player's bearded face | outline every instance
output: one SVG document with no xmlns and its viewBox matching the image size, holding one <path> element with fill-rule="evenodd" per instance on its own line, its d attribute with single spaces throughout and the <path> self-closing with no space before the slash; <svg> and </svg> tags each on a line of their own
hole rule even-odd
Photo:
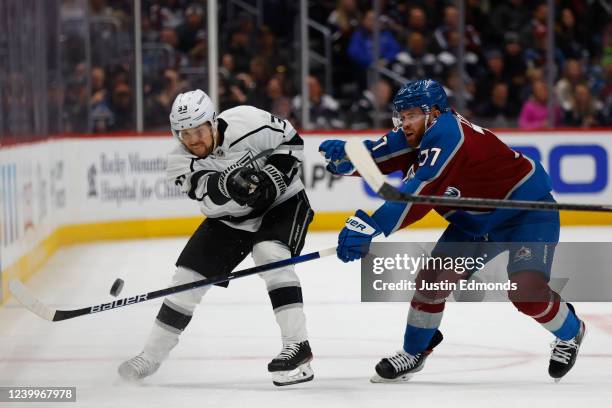
<svg viewBox="0 0 612 408">
<path fill-rule="evenodd" d="M 197 127 L 191 129 L 181 130 L 180 137 L 183 143 L 191 153 L 199 157 L 205 157 L 212 152 L 214 145 L 214 137 L 212 128 L 210 124 L 207 122 Z"/>
<path fill-rule="evenodd" d="M 412 147 L 418 147 L 425 131 L 425 124 L 426 116 L 420 108 L 411 108 L 399 112 L 399 116 L 401 121 L 401 127 L 408 143 Z"/>
</svg>

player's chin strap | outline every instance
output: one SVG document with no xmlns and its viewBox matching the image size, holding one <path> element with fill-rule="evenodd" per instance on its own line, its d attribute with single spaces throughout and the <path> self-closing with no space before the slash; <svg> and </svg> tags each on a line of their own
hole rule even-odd
<svg viewBox="0 0 612 408">
<path fill-rule="evenodd" d="M 211 150 L 211 153 L 214 152 L 217 147 L 218 139 L 218 131 L 215 129 L 217 128 L 212 128 L 213 134 L 213 146 Z"/>
<path fill-rule="evenodd" d="M 437 119 L 438 118 L 433 118 L 433 119 L 430 125 L 429 123 L 429 119 L 431 115 L 431 109 L 429 108 L 425 109 L 423 109 L 423 111 L 425 115 L 425 128 L 424 132 L 426 132 L 436 123 Z"/>
</svg>

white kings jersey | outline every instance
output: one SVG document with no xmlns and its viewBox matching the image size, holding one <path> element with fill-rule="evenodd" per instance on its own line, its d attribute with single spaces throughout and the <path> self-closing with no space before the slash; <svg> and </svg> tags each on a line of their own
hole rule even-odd
<svg viewBox="0 0 612 408">
<path fill-rule="evenodd" d="M 202 213 L 208 217 L 218 219 L 233 228 L 253 232 L 259 229 L 265 210 L 255 210 L 248 206 L 242 206 L 220 194 L 218 183 L 220 173 L 235 163 L 252 167 L 258 170 L 267 164 L 273 164 L 285 177 L 287 188 L 285 192 L 276 198 L 269 209 L 285 201 L 305 188 L 297 174 L 303 158 L 303 141 L 288 121 L 274 116 L 270 113 L 251 106 L 239 106 L 219 113 L 218 120 L 219 144 L 210 155 L 204 158 L 199 158 L 188 151 L 180 141 L 177 146 L 168 156 L 167 176 L 190 198 L 200 203 Z"/>
</svg>

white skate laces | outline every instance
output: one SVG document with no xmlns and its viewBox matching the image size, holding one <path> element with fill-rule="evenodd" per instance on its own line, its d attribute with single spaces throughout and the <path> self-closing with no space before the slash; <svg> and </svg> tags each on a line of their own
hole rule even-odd
<svg viewBox="0 0 612 408">
<path fill-rule="evenodd" d="M 551 361 L 556 361 L 564 364 L 568 364 L 572 356 L 572 349 L 578 349 L 578 344 L 574 338 L 565 341 L 557 338 L 550 345 L 552 349 L 551 356 Z"/>
<path fill-rule="evenodd" d="M 417 364 L 418 360 L 418 356 L 414 356 L 403 351 L 398 351 L 396 355 L 387 358 L 387 359 L 397 373 L 408 370 L 412 368 Z"/>
<path fill-rule="evenodd" d="M 300 343 L 290 343 L 292 344 L 285 345 L 281 351 L 276 358 L 279 359 L 288 360 L 296 356 L 298 352 L 300 349 Z"/>
<path fill-rule="evenodd" d="M 146 377 L 156 372 L 161 363 L 145 358 L 143 352 L 121 364 L 118 370 L 120 376 L 127 380 L 138 380 Z"/>
<path fill-rule="evenodd" d="M 278 355 L 268 364 L 268 370 L 272 376 L 273 385 L 279 386 L 290 385 L 310 381 L 314 378 L 314 373 L 309 363 L 313 358 L 308 341 L 304 341 L 299 343 L 284 344 L 282 349 Z"/>
</svg>

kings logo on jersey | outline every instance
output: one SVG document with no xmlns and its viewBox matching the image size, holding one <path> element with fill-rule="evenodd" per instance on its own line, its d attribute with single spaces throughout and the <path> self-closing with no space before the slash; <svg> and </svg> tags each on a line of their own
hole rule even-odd
<svg viewBox="0 0 612 408">
<path fill-rule="evenodd" d="M 236 162 L 237 163 L 242 166 L 247 166 L 257 171 L 260 171 L 260 168 L 256 161 L 259 157 L 259 154 L 256 158 L 251 151 L 248 151 L 245 155 Z"/>
</svg>

